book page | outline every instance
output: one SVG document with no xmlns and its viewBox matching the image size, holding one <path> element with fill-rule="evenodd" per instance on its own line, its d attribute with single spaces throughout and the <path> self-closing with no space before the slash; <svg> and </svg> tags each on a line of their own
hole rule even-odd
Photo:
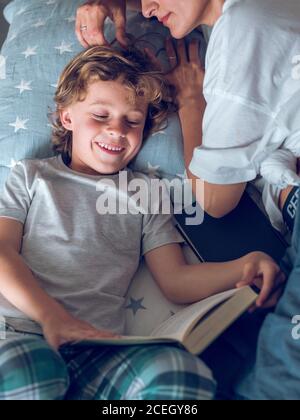
<svg viewBox="0 0 300 420">
<path fill-rule="evenodd" d="M 232 297 L 240 289 L 234 289 L 229 291 L 216 295 L 188 306 L 175 314 L 152 331 L 151 337 L 155 337 L 172 338 L 176 340 L 183 341 L 185 336 L 201 318 L 202 318 L 211 310 L 216 306 Z"/>
</svg>

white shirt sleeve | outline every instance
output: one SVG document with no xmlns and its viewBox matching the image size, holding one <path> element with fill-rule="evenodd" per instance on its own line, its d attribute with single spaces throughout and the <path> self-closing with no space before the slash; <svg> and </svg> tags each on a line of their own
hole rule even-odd
<svg viewBox="0 0 300 420">
<path fill-rule="evenodd" d="M 284 149 L 278 149 L 272 153 L 269 157 L 264 160 L 261 165 L 261 174 L 265 180 L 269 183 L 278 187 L 282 189 L 290 185 L 300 185 L 300 178 L 296 172 L 297 161 L 295 156 L 290 150 Z"/>
<path fill-rule="evenodd" d="M 196 148 L 189 168 L 192 173 L 201 179 L 214 184 L 232 184 L 251 181 L 260 173 L 260 165 L 267 155 L 280 146 L 284 140 L 285 134 L 277 124 L 273 116 L 268 114 L 256 104 L 247 103 L 237 96 L 227 96 L 223 94 L 214 94 L 207 97 L 207 106 L 203 123 L 203 137 L 202 146 Z"/>
<path fill-rule="evenodd" d="M 300 129 L 299 118 L 299 82 L 293 75 L 293 58 L 299 55 L 300 13 L 299 0 L 287 0 L 283 2 L 279 0 L 225 0 L 222 15 L 215 24 L 208 46 L 206 60 L 206 69 L 203 89 L 207 105 L 203 123 L 203 134 L 202 145 L 195 149 L 189 170 L 202 180 L 215 184 L 234 184 L 253 180 L 260 172 L 260 165 L 269 154 L 283 146 L 284 141 Z"/>
</svg>

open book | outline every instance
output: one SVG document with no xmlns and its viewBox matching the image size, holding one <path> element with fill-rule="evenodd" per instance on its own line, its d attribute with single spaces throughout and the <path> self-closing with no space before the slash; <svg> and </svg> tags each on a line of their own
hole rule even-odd
<svg viewBox="0 0 300 420">
<path fill-rule="evenodd" d="M 107 345 L 138 345 L 164 343 L 173 343 L 183 347 L 193 354 L 199 354 L 205 350 L 213 341 L 251 306 L 257 298 L 257 294 L 249 286 L 244 288 L 231 290 L 211 297 L 188 306 L 173 315 L 168 319 L 154 329 L 150 335 L 145 337 L 127 336 L 114 339 L 107 339 L 87 340 L 78 342 L 75 344 L 84 346 Z"/>
</svg>

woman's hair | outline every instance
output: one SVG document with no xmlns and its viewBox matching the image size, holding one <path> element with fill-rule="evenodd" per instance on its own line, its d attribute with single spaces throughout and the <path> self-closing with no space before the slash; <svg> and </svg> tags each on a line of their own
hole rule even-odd
<svg viewBox="0 0 300 420">
<path fill-rule="evenodd" d="M 104 46 L 96 46 L 88 49 L 77 55 L 67 66 L 61 75 L 55 95 L 56 110 L 51 116 L 53 128 L 52 137 L 53 148 L 56 153 L 60 153 L 70 159 L 72 151 L 72 133 L 63 127 L 60 118 L 60 111 L 74 103 L 85 99 L 88 89 L 89 83 L 97 80 L 106 81 L 113 81 L 118 80 L 131 91 L 134 97 L 143 97 L 149 105 L 144 132 L 144 139 L 150 134 L 162 128 L 162 123 L 167 121 L 167 117 L 177 109 L 176 103 L 175 90 L 167 81 L 162 72 L 146 53 L 134 47 L 122 50 Z"/>
</svg>

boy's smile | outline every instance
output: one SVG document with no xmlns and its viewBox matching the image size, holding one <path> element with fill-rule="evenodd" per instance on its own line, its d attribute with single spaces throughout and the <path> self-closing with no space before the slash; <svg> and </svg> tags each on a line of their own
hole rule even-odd
<svg viewBox="0 0 300 420">
<path fill-rule="evenodd" d="M 93 175 L 116 173 L 126 167 L 139 151 L 142 145 L 144 128 L 148 109 L 148 105 L 143 98 L 137 97 L 119 80 L 113 81 L 102 81 L 98 80 L 90 83 L 85 99 L 74 103 L 60 113 L 63 126 L 72 132 L 72 160 L 70 166 L 73 170 Z"/>
</svg>

